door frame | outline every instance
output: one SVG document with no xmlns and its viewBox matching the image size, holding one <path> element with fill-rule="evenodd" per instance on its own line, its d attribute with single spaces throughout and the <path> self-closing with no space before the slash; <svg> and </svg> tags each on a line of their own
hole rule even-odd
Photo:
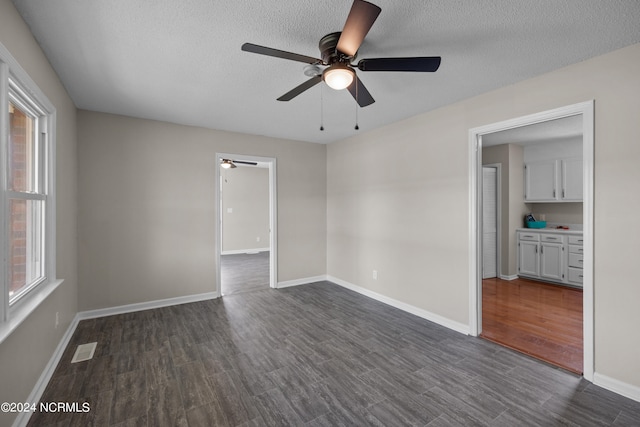
<svg viewBox="0 0 640 427">
<path fill-rule="evenodd" d="M 496 132 L 548 121 L 582 114 L 583 123 L 583 217 L 584 255 L 585 265 L 583 283 L 583 377 L 593 383 L 594 365 L 594 285 L 593 281 L 594 261 L 594 153 L 594 100 L 588 101 L 469 129 L 469 167 L 470 173 L 469 184 L 470 206 L 469 243 L 469 324 L 470 335 L 477 336 L 481 333 L 482 311 L 481 303 L 482 297 L 482 230 L 481 226 L 482 192 L 482 136 Z"/>
<path fill-rule="evenodd" d="M 497 241 L 496 244 L 496 277 L 503 278 L 502 271 L 502 262 L 501 258 L 502 254 L 502 199 L 501 201 L 502 193 L 502 163 L 493 163 L 489 164 L 481 165 L 481 168 L 491 168 L 496 169 L 496 236 Z M 480 215 L 482 215 L 482 208 L 480 211 Z M 482 217 L 480 220 L 480 224 L 482 224 Z"/>
<path fill-rule="evenodd" d="M 222 159 L 233 159 L 256 162 L 267 163 L 269 171 L 269 225 L 270 229 L 269 238 L 269 246 L 270 254 L 269 268 L 270 272 L 269 283 L 270 288 L 277 288 L 278 283 L 277 278 L 277 181 L 277 163 L 276 158 L 240 154 L 224 153 L 217 152 L 215 163 L 215 176 L 217 182 L 215 186 L 215 222 L 216 226 L 215 245 L 216 271 L 216 277 L 217 297 L 222 296 L 221 267 L 222 243 L 222 196 L 221 192 L 222 182 L 222 177 L 220 164 Z"/>
</svg>

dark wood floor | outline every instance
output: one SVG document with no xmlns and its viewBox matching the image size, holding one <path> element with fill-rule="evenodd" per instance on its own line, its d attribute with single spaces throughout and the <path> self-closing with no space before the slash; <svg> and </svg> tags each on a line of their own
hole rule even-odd
<svg viewBox="0 0 640 427">
<path fill-rule="evenodd" d="M 482 312 L 482 337 L 486 338 L 541 359 L 579 374 L 583 373 L 583 290 L 524 279 L 508 281 L 497 279 L 484 279 L 483 283 Z"/>
<path fill-rule="evenodd" d="M 234 254 L 221 256 L 221 271 L 222 291 L 223 295 L 230 295 L 235 293 L 251 291 L 269 288 L 270 272 L 269 260 L 270 254 L 269 250 L 252 254 Z"/>
<path fill-rule="evenodd" d="M 83 414 L 34 414 L 29 424 L 35 426 L 260 426 L 279 425 L 310 426 L 363 425 L 392 426 L 401 425 L 434 426 L 568 426 L 640 425 L 640 404 L 595 386 L 580 377 L 482 339 L 465 336 L 327 282 L 318 283 L 279 290 L 271 289 L 233 294 L 219 299 L 90 320 L 81 321 L 43 397 L 43 401 L 90 402 L 91 411 Z M 77 344 L 99 341 L 94 359 L 74 365 L 69 363 Z"/>
</svg>

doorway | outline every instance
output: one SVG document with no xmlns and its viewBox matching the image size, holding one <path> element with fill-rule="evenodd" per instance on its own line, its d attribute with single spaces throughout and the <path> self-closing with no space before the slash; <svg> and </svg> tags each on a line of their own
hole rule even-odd
<svg viewBox="0 0 640 427">
<path fill-rule="evenodd" d="M 482 286 L 483 254 L 483 215 L 482 208 L 483 190 L 482 157 L 483 137 L 494 133 L 574 116 L 582 116 L 582 133 L 583 143 L 582 147 L 583 167 L 583 213 L 584 263 L 582 305 L 584 315 L 582 328 L 584 341 L 583 360 L 583 375 L 586 380 L 593 381 L 594 366 L 593 351 L 594 328 L 593 323 L 593 182 L 594 140 L 593 136 L 594 114 L 594 102 L 590 101 L 471 129 L 469 133 L 470 155 L 470 216 L 471 220 L 470 235 L 470 335 L 479 336 L 482 331 L 482 304 L 483 290 Z"/>
<path fill-rule="evenodd" d="M 276 199 L 276 159 L 272 158 L 226 153 L 216 153 L 216 175 L 218 182 L 215 189 L 217 234 L 216 232 L 217 291 L 220 296 L 277 287 Z"/>
</svg>

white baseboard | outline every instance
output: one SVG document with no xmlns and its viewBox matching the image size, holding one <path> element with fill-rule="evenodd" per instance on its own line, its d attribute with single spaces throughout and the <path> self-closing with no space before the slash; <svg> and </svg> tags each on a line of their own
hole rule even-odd
<svg viewBox="0 0 640 427">
<path fill-rule="evenodd" d="M 279 289 L 289 287 L 296 286 L 313 283 L 327 280 L 327 275 L 321 275 L 319 276 L 315 276 L 306 278 L 290 280 L 288 281 L 278 282 L 277 287 Z"/>
<path fill-rule="evenodd" d="M 517 273 L 516 275 L 500 275 L 499 277 L 500 279 L 509 281 L 514 280 L 518 278 L 518 277 Z"/>
<path fill-rule="evenodd" d="M 640 403 L 640 387 L 626 383 L 616 379 L 595 372 L 593 378 L 593 383 L 608 390 L 626 397 L 636 401 Z"/>
<path fill-rule="evenodd" d="M 60 360 L 74 333 L 79 322 L 77 314 L 70 324 L 46 366 L 27 399 L 26 402 L 37 404 L 42 396 Z M 20 412 L 12 425 L 14 427 L 22 427 L 27 425 L 32 414 L 29 410 L 24 412 Z"/>
<path fill-rule="evenodd" d="M 326 280 L 386 304 L 425 319 L 463 334 L 469 335 L 470 331 L 469 326 L 430 312 L 400 301 L 388 297 L 342 280 L 332 276 L 328 276 Z"/>
<path fill-rule="evenodd" d="M 233 250 L 223 251 L 222 250 L 221 255 L 226 255 L 245 254 L 250 254 L 262 252 L 266 252 L 271 251 L 269 247 L 266 248 L 259 248 L 249 249 Z"/>
<path fill-rule="evenodd" d="M 218 298 L 219 292 L 210 292 L 208 293 L 204 293 L 166 299 L 125 305 L 107 308 L 85 311 L 79 312 L 76 317 L 80 320 L 96 318 L 139 311 L 176 305 Z"/>
</svg>

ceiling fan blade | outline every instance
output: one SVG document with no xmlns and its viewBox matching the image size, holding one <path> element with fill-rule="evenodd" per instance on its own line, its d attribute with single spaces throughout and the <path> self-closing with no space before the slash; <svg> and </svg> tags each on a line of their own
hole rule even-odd
<svg viewBox="0 0 640 427">
<path fill-rule="evenodd" d="M 322 63 L 322 60 L 316 58 L 280 50 L 257 45 L 249 43 L 244 43 L 241 48 L 241 50 L 248 52 L 269 56 L 301 62 L 305 63 L 312 64 Z"/>
<path fill-rule="evenodd" d="M 380 13 L 382 8 L 363 0 L 354 0 L 352 7 L 346 21 L 337 45 L 337 50 L 342 53 L 352 57 L 355 55 L 367 34 Z"/>
<path fill-rule="evenodd" d="M 288 101 L 299 95 L 303 92 L 309 89 L 322 81 L 322 76 L 315 76 L 301 84 L 277 99 L 279 101 Z"/>
<path fill-rule="evenodd" d="M 356 77 L 352 83 L 346 88 L 351 94 L 359 105 L 361 107 L 365 107 L 375 102 L 375 101 L 360 79 Z"/>
<path fill-rule="evenodd" d="M 246 161 L 236 160 L 232 160 L 233 163 L 242 164 L 244 164 L 256 166 L 259 163 L 255 162 Z"/>
<path fill-rule="evenodd" d="M 359 60 L 357 67 L 363 71 L 391 71 L 414 72 L 434 72 L 439 68 L 441 61 L 441 57 L 406 57 L 402 58 L 385 58 L 365 59 Z"/>
</svg>

